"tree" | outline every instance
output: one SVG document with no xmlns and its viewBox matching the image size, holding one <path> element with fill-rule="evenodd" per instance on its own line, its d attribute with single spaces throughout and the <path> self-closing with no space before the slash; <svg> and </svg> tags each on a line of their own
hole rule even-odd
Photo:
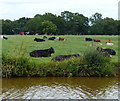
<svg viewBox="0 0 120 101">
<path fill-rule="evenodd" d="M 104 19 L 103 18 L 101 13 L 96 13 L 92 15 L 89 20 L 91 25 L 95 24 L 96 22 L 96 21 L 100 20 Z"/>
<path fill-rule="evenodd" d="M 42 31 L 47 34 L 50 33 L 55 33 L 57 30 L 57 26 L 50 21 L 46 20 L 44 20 L 41 25 L 42 25 L 43 28 Z"/>
<path fill-rule="evenodd" d="M 103 34 L 103 19 L 102 14 L 98 13 L 96 13 L 92 15 L 89 19 L 89 23 L 90 25 L 89 30 L 89 34 L 95 34 L 100 35 L 98 34 Z"/>
<path fill-rule="evenodd" d="M 89 25 L 88 26 L 89 21 L 87 16 L 86 18 L 84 15 L 77 13 L 75 13 L 74 16 L 75 21 L 77 26 L 76 31 L 76 32 L 80 34 L 80 33 L 83 34 L 87 34 L 88 33 L 88 29 Z"/>
<path fill-rule="evenodd" d="M 66 33 L 74 34 L 78 34 L 82 33 L 83 34 L 87 33 L 88 22 L 88 18 L 82 15 L 83 14 L 68 12 L 70 11 L 65 11 L 61 13 L 61 17 L 65 20 L 66 26 L 65 25 L 66 31 Z"/>
<path fill-rule="evenodd" d="M 10 20 L 2 20 L 2 33 L 10 35 L 11 33 L 12 35 L 12 28 L 13 30 L 12 25 L 12 21 Z"/>
<path fill-rule="evenodd" d="M 93 25 L 89 27 L 89 34 L 94 35 L 102 35 L 103 33 L 104 23 L 103 25 L 103 20 L 97 20 Z"/>
<path fill-rule="evenodd" d="M 41 32 L 42 28 L 39 26 L 41 26 L 41 22 L 44 20 L 40 17 L 38 16 L 33 18 L 32 18 L 27 22 L 25 26 L 25 30 L 31 32 Z"/>
<path fill-rule="evenodd" d="M 105 35 L 114 35 L 118 34 L 118 29 L 117 28 L 118 24 L 117 26 L 117 21 L 114 20 L 114 19 L 106 17 L 107 18 L 101 19 L 94 21 L 94 24 L 90 27 L 90 31 L 92 34 Z"/>
<path fill-rule="evenodd" d="M 106 35 L 118 35 L 116 34 L 120 33 L 120 20 L 115 20 L 111 18 L 107 18 L 109 17 L 103 19 L 102 14 L 98 13 L 93 14 L 89 19 L 82 14 L 69 12 L 70 11 L 65 11 L 60 13 L 62 14 L 58 16 L 54 14 L 50 13 L 46 13 L 42 15 L 41 14 L 37 14 L 32 18 L 27 18 L 23 17 L 17 20 L 12 21 L 10 20 L 2 20 L 2 32 L 6 34 L 13 34 L 17 33 L 21 31 L 27 32 L 38 33 L 55 33 L 59 35 L 70 34 L 74 35 L 83 34 L 89 34 Z"/>
<path fill-rule="evenodd" d="M 13 21 L 12 25 L 13 29 L 12 29 L 15 35 L 16 34 L 19 32 L 23 32 L 26 31 L 25 28 L 26 23 L 29 21 L 29 18 L 21 17 L 23 18 L 21 18 L 17 20 Z"/>
<path fill-rule="evenodd" d="M 65 23 L 64 19 L 60 16 L 56 16 L 55 14 L 49 13 L 45 13 L 45 15 L 44 13 L 42 17 L 45 21 L 46 20 L 50 21 L 57 26 L 57 29 L 56 34 L 64 34 L 65 32 Z"/>
<path fill-rule="evenodd" d="M 103 23 L 104 28 L 103 29 L 103 33 L 107 35 L 117 35 L 118 33 L 117 25 L 118 27 L 117 21 L 113 20 L 115 19 L 110 18 L 106 17 L 108 18 L 104 18 Z"/>
</svg>

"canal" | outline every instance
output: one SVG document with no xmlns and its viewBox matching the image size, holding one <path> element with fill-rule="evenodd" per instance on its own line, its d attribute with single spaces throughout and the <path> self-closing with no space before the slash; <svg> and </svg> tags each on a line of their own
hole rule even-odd
<svg viewBox="0 0 120 101">
<path fill-rule="evenodd" d="M 29 78 L 3 78 L 2 81 L 2 93 L 0 93 L 0 99 L 118 99 L 118 78 L 116 77 L 100 77 L 102 78 L 96 77 L 69 77 L 71 78 L 63 77 L 31 77 Z"/>
</svg>

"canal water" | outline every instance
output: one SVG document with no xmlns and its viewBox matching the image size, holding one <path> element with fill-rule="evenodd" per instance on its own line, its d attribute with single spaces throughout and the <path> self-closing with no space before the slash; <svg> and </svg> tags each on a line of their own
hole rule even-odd
<svg viewBox="0 0 120 101">
<path fill-rule="evenodd" d="M 118 99 L 118 78 L 112 77 L 106 78 L 108 77 L 101 77 L 103 78 L 95 77 L 89 77 L 91 78 L 85 77 L 69 77 L 71 78 L 63 77 L 35 77 L 31 78 L 32 77 L 28 78 L 3 78 L 2 81 L 2 93 L 0 93 L 0 99 Z"/>
</svg>

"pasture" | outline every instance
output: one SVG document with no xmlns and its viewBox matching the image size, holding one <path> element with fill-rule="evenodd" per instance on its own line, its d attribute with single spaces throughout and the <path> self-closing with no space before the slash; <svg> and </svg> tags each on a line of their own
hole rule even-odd
<svg viewBox="0 0 120 101">
<path fill-rule="evenodd" d="M 0 39 L 0 41 L 2 40 L 2 53 L 5 55 L 17 56 L 19 54 L 23 53 L 25 57 L 29 57 L 30 61 L 40 64 L 39 63 L 44 63 L 51 61 L 52 58 L 58 55 L 62 55 L 77 54 L 83 55 L 86 51 L 95 48 L 100 47 L 104 48 L 108 48 L 112 49 L 116 51 L 116 55 L 111 58 L 113 62 L 118 62 L 118 36 L 116 35 L 117 36 L 111 35 L 113 36 L 105 35 L 68 35 L 54 36 L 57 37 L 62 37 L 68 39 L 64 41 L 52 40 L 47 40 L 43 42 L 38 42 L 34 41 L 34 38 L 41 38 L 44 36 L 42 35 L 37 35 L 39 36 L 31 35 L 7 35 L 8 39 L 9 40 L 7 40 Z M 55 53 L 50 57 L 31 57 L 30 58 L 29 53 L 35 50 L 41 50 L 51 48 L 49 47 L 53 47 L 55 51 Z M 102 45 L 98 42 L 93 42 L 93 43 L 90 41 L 85 41 L 86 36 L 87 38 L 91 38 L 100 39 L 102 44 Z M 115 44 L 111 46 L 107 45 L 106 44 L 106 40 L 111 40 L 111 43 Z M 53 36 L 47 36 L 48 38 Z"/>
</svg>

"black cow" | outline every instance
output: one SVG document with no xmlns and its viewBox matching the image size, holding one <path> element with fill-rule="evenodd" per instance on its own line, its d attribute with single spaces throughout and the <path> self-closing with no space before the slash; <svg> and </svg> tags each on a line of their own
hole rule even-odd
<svg viewBox="0 0 120 101">
<path fill-rule="evenodd" d="M 45 36 L 43 36 L 43 39 L 47 39 L 47 37 Z"/>
<path fill-rule="evenodd" d="M 33 57 L 50 57 L 52 53 L 54 53 L 55 52 L 53 48 L 51 46 L 51 48 L 43 50 L 37 50 L 30 52 L 30 56 Z"/>
<path fill-rule="evenodd" d="M 38 42 L 42 42 L 46 40 L 43 39 L 35 38 L 34 41 Z"/>
<path fill-rule="evenodd" d="M 111 55 L 116 55 L 116 53 L 113 49 L 109 49 L 109 48 L 104 49 L 100 47 L 97 47 L 97 50 L 101 52 L 106 56 Z"/>
<path fill-rule="evenodd" d="M 1 36 L 1 38 L 6 40 L 9 39 L 5 36 Z"/>
<path fill-rule="evenodd" d="M 54 61 L 60 61 L 71 58 L 72 57 L 79 57 L 81 55 L 77 54 L 72 54 L 74 55 L 60 55 L 53 58 L 51 59 Z"/>
<path fill-rule="evenodd" d="M 55 37 L 52 37 L 48 38 L 48 40 L 53 40 L 57 38 Z"/>
<path fill-rule="evenodd" d="M 86 41 L 92 41 L 92 38 L 85 38 Z"/>
</svg>

